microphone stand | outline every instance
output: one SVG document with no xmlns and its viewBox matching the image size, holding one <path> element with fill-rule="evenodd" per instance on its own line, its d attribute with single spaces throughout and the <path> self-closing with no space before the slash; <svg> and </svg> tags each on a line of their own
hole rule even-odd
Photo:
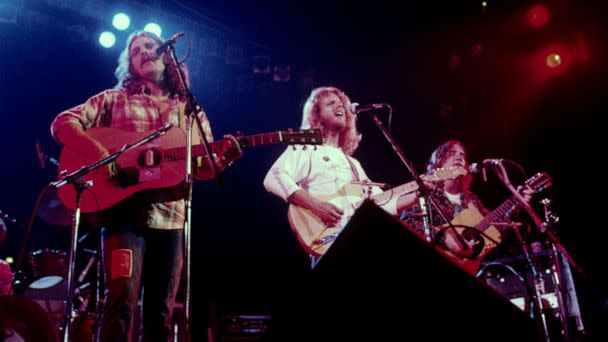
<svg viewBox="0 0 608 342">
<path fill-rule="evenodd" d="M 183 245 L 184 263 L 186 283 L 185 296 L 185 321 L 187 341 L 191 341 L 191 318 L 192 314 L 191 291 L 191 217 L 193 184 L 192 161 L 192 117 L 194 117 L 203 145 L 204 150 L 203 159 L 208 155 L 214 173 L 214 177 L 219 188 L 223 189 L 223 180 L 213 156 L 210 145 L 202 125 L 200 118 L 195 111 L 203 111 L 201 107 L 188 87 L 185 76 L 179 64 L 173 44 L 169 44 L 167 50 L 170 62 L 168 67 L 173 68 L 178 77 L 179 94 L 181 100 L 186 100 L 186 107 L 185 111 L 186 123 L 186 168 L 185 191 L 184 197 L 185 203 L 185 215 L 183 239 Z"/>
<path fill-rule="evenodd" d="M 126 144 L 121 149 L 105 158 L 67 174 L 67 171 L 61 171 L 62 179 L 50 183 L 51 186 L 58 188 L 67 184 L 72 184 L 76 190 L 75 209 L 72 219 L 69 265 L 67 277 L 67 288 L 68 290 L 66 304 L 66 313 L 64 321 L 64 333 L 63 342 L 70 342 L 71 332 L 71 323 L 73 319 L 73 298 L 75 294 L 75 284 L 74 279 L 79 227 L 80 223 L 80 205 L 82 193 L 90 186 L 94 186 L 93 181 L 85 181 L 83 177 L 92 171 L 100 167 L 108 164 L 114 161 L 123 153 L 129 150 L 136 148 L 153 140 L 165 133 L 168 129 L 172 127 L 172 124 L 167 124 L 156 131 L 133 144 Z"/>
<path fill-rule="evenodd" d="M 455 228 L 448 216 L 437 203 L 437 201 L 431 196 L 428 188 L 422 180 L 419 174 L 417 173 L 410 160 L 408 160 L 391 135 L 378 118 L 375 112 L 372 109 L 371 114 L 372 118 L 391 146 L 401 160 L 412 175 L 419 187 L 418 191 L 423 195 L 417 197 L 421 198 L 424 197 L 436 208 L 441 218 L 449 225 L 444 229 L 451 229 L 454 234 L 454 240 L 458 246 L 462 251 L 466 251 L 471 250 L 469 246 Z M 428 226 L 428 219 L 425 219 L 425 237 L 427 241 L 432 242 L 430 226 Z M 390 115 L 392 115 L 392 107 L 387 104 Z M 425 208 L 420 207 L 425 213 L 427 210 L 425 204 Z M 424 205 L 424 201 L 420 201 L 420 205 Z"/>
<path fill-rule="evenodd" d="M 530 205 L 510 182 L 506 171 L 502 162 L 495 164 L 500 170 L 496 170 L 496 173 L 499 178 L 513 195 L 519 203 L 527 212 L 529 214 L 540 233 L 544 234 L 568 260 L 573 268 L 578 271 L 581 275 L 586 276 L 586 272 L 574 262 L 572 258 L 554 234 L 548 229 L 548 225 L 541 220 Z"/>
<path fill-rule="evenodd" d="M 568 326 L 563 297 L 564 291 L 562 278 L 562 273 L 558 268 L 560 264 L 558 255 L 565 257 L 572 267 L 585 277 L 586 274 L 574 261 L 554 234 L 548 229 L 552 222 L 547 213 L 547 222 L 543 222 L 534 211 L 530 205 L 510 182 L 505 168 L 502 161 L 492 165 L 497 166 L 496 173 L 498 177 L 505 185 L 517 200 L 522 207 L 528 212 L 539 232 L 545 235 L 551 245 L 551 255 L 553 279 L 557 294 L 558 300 L 560 307 L 561 328 L 565 338 L 569 338 Z M 539 308 L 545 334 L 545 338 L 549 341 L 548 331 L 546 319 L 542 310 L 542 302 Z M 537 285 L 537 275 L 536 270 L 532 268 L 535 281 L 535 285 Z M 548 210 L 547 205 L 545 205 L 545 210 Z M 523 251 L 527 254 L 526 247 Z M 538 288 L 535 293 L 538 295 Z M 522 243 L 523 247 L 526 244 Z"/>
<path fill-rule="evenodd" d="M 538 271 L 532 257 L 526 242 L 523 237 L 520 231 L 520 227 L 515 227 L 514 231 L 520 241 L 525 258 L 533 278 L 532 301 L 533 308 L 531 311 L 532 319 L 534 315 L 535 310 L 540 318 L 544 340 L 548 342 L 550 341 L 549 333 L 546 316 L 545 316 L 540 289 L 543 285 L 544 280 Z"/>
</svg>

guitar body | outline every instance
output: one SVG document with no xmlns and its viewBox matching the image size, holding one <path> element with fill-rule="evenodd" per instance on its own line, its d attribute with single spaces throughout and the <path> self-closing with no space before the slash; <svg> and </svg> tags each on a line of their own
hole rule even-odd
<svg viewBox="0 0 608 342">
<path fill-rule="evenodd" d="M 381 206 L 391 200 L 391 198 L 397 198 L 404 194 L 417 190 L 418 186 L 415 181 L 411 181 L 376 195 L 372 196 L 368 193 L 369 186 L 358 184 L 347 184 L 335 193 L 321 196 L 315 196 L 316 199 L 333 204 L 344 211 L 340 221 L 334 226 L 330 227 L 326 227 L 320 219 L 313 213 L 309 210 L 290 204 L 288 211 L 288 218 L 291 228 L 295 233 L 302 247 L 311 255 L 318 256 L 325 253 L 340 232 L 348 223 L 364 199 L 369 198 L 377 204 Z M 462 168 L 451 167 L 447 168 L 437 169 L 433 175 L 426 177 L 427 181 L 439 181 L 447 179 L 452 179 L 464 175 L 467 171 Z"/>
<path fill-rule="evenodd" d="M 470 257 L 463 257 L 461 256 L 468 253 L 460 249 L 453 235 L 450 231 L 446 231 L 445 239 L 443 242 L 445 254 L 457 264 L 466 271 L 472 274 L 476 273 L 484 257 L 502 241 L 502 236 L 500 232 L 496 227 L 492 226 L 487 227 L 483 232 L 474 228 L 485 219 L 482 215 L 475 207 L 470 207 L 462 210 L 451 222 L 457 232 L 471 248 Z"/>
<path fill-rule="evenodd" d="M 314 214 L 310 210 L 291 204 L 288 210 L 288 220 L 300 243 L 307 252 L 312 255 L 317 256 L 324 254 L 338 234 L 346 225 L 358 207 L 358 203 L 365 195 L 365 191 L 361 185 L 347 184 L 334 194 L 315 197 L 320 200 L 328 202 L 345 211 L 340 221 L 334 226 L 330 227 L 326 227 L 320 219 Z"/>
<path fill-rule="evenodd" d="M 506 213 L 512 208 L 519 204 L 515 198 L 511 197 L 484 217 L 476 208 L 470 207 L 463 210 L 451 221 L 456 230 L 470 247 L 467 251 L 462 250 L 454 239 L 452 230 L 446 231 L 445 239 L 442 241 L 443 246 L 436 246 L 437 249 L 470 274 L 475 275 L 484 257 L 500 243 L 502 239 L 500 231 L 493 225 L 503 221 Z M 545 173 L 538 173 L 525 181 L 525 183 L 535 194 L 551 186 L 552 182 L 551 177 Z"/>
<path fill-rule="evenodd" d="M 85 181 L 90 181 L 94 182 L 82 195 L 80 207 L 81 211 L 85 213 L 98 211 L 112 206 L 137 192 L 147 189 L 164 188 L 176 186 L 185 180 L 185 159 L 171 160 L 164 158 L 161 149 L 184 147 L 186 143 L 186 135 L 182 129 L 175 127 L 153 141 L 123 153 L 115 161 L 118 171 L 118 179 L 109 179 L 101 173 L 102 167 L 91 172 L 83 177 Z M 135 133 L 106 127 L 88 129 L 87 133 L 99 141 L 111 154 L 119 150 L 126 144 L 132 144 L 150 135 L 154 131 Z M 70 173 L 97 161 L 68 147 L 64 147 L 59 158 L 59 171 L 65 170 Z M 72 185 L 66 184 L 58 189 L 59 199 L 70 209 L 75 210 L 76 191 Z"/>
</svg>

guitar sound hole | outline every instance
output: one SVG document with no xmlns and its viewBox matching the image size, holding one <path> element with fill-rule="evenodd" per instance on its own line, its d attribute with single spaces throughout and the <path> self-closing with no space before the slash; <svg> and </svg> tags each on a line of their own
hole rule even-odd
<svg viewBox="0 0 608 342">
<path fill-rule="evenodd" d="M 137 163 L 141 169 L 148 168 L 157 167 L 161 163 L 162 159 L 162 154 L 160 150 L 155 148 L 150 148 L 144 150 L 140 152 L 137 158 Z"/>
</svg>

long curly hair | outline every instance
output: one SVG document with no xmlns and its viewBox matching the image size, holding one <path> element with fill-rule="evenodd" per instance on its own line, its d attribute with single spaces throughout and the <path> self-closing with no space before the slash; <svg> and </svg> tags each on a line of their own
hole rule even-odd
<svg viewBox="0 0 608 342">
<path fill-rule="evenodd" d="M 457 146 L 461 147 L 463 151 L 466 151 L 465 147 L 460 141 L 456 140 L 448 140 L 436 148 L 431 155 L 427 163 L 427 175 L 433 174 L 435 170 L 443 166 L 444 163 L 448 156 L 448 152 L 452 147 Z M 469 189 L 472 179 L 471 173 L 468 173 L 460 178 L 460 191 L 466 194 L 469 194 Z M 468 161 L 465 157 L 465 168 L 468 168 Z"/>
<path fill-rule="evenodd" d="M 303 109 L 303 114 L 301 128 L 306 129 L 317 128 L 321 130 L 322 135 L 324 135 L 324 128 L 320 121 L 320 101 L 330 94 L 335 94 L 341 101 L 344 107 L 346 115 L 346 124 L 339 136 L 339 147 L 348 155 L 352 155 L 358 147 L 359 143 L 363 136 L 357 131 L 356 124 L 356 115 L 351 112 L 351 102 L 348 96 L 341 90 L 335 87 L 324 86 L 313 89 L 305 103 Z"/>
<path fill-rule="evenodd" d="M 144 36 L 149 38 L 156 42 L 160 47 L 165 41 L 153 33 L 145 31 L 136 31 L 128 37 L 125 49 L 121 53 L 118 59 L 118 65 L 115 71 L 115 75 L 118 81 L 114 89 L 125 89 L 130 93 L 139 91 L 143 85 L 143 79 L 138 76 L 134 71 L 130 56 L 130 49 L 131 45 L 136 38 Z M 176 94 L 183 95 L 179 93 L 179 79 L 174 68 L 171 67 L 167 57 L 163 55 L 163 61 L 165 68 L 160 80 L 161 86 L 165 89 L 172 95 Z M 185 78 L 188 88 L 190 84 L 188 69 L 182 62 L 179 66 Z"/>
</svg>

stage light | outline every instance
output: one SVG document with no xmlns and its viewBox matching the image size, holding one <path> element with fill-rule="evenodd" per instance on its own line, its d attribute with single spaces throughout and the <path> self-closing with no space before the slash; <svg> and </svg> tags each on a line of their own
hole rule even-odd
<svg viewBox="0 0 608 342">
<path fill-rule="evenodd" d="M 528 22 L 531 26 L 535 28 L 539 28 L 545 25 L 549 22 L 550 18 L 550 13 L 548 9 L 542 5 L 538 4 L 531 7 L 527 12 L 527 16 Z"/>
<path fill-rule="evenodd" d="M 5 258 L 5 261 L 10 264 L 11 264 L 15 261 L 14 260 L 12 257 L 9 256 Z"/>
<path fill-rule="evenodd" d="M 127 29 L 130 25 L 130 18 L 124 13 L 119 13 L 115 15 L 114 15 L 112 23 L 115 28 L 119 30 L 123 30 Z"/>
<path fill-rule="evenodd" d="M 161 28 L 158 24 L 154 23 L 149 23 L 145 25 L 144 30 L 144 31 L 153 33 L 160 37 L 162 32 Z"/>
<path fill-rule="evenodd" d="M 116 42 L 116 38 L 114 34 L 109 31 L 105 31 L 100 34 L 99 39 L 99 43 L 105 48 L 110 48 L 114 46 Z"/>
<path fill-rule="evenodd" d="M 546 58 L 546 65 L 551 68 L 555 68 L 562 64 L 562 59 L 560 55 L 556 53 L 550 53 Z"/>
</svg>

